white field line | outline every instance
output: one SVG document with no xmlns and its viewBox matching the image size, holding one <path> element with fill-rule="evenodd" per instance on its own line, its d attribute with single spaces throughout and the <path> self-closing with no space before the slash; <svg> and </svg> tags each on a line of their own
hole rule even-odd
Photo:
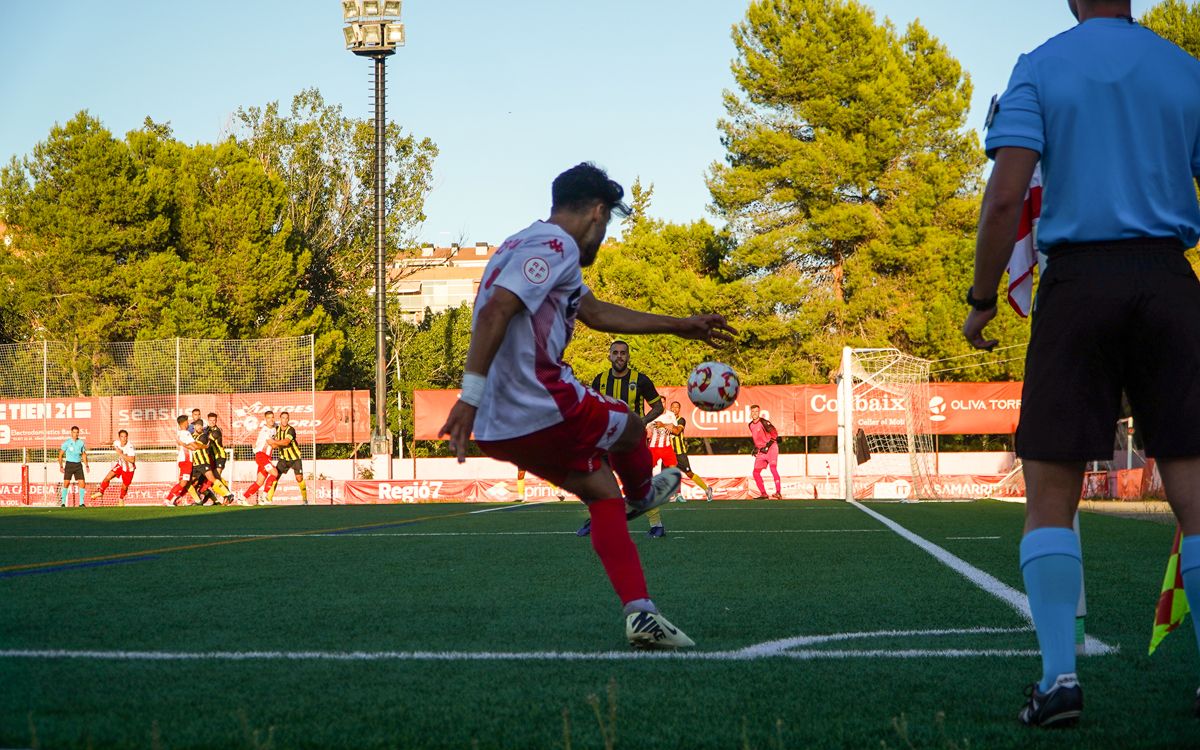
<svg viewBox="0 0 1200 750">
<path fill-rule="evenodd" d="M 998 540 L 1002 538 L 1001 536 L 956 536 L 952 537 L 946 537 L 947 540 Z"/>
<path fill-rule="evenodd" d="M 851 640 L 1026 633 L 1028 628 L 981 628 L 964 629 L 881 631 L 805 636 L 771 641 L 736 650 L 663 652 L 623 651 L 582 652 L 578 651 L 484 652 L 450 651 L 220 651 L 198 652 L 156 651 L 49 650 L 21 649 L 0 650 L 0 659 L 32 659 L 51 660 L 80 659 L 134 661 L 255 661 L 278 660 L 307 661 L 619 661 L 646 659 L 662 659 L 688 661 L 750 661 L 769 658 L 785 658 L 802 660 L 868 658 L 952 658 L 1034 656 L 1037 650 L 1005 649 L 924 648 L 920 649 L 824 650 L 818 649 L 790 650 L 798 646 L 810 646 Z"/>
<path fill-rule="evenodd" d="M 1032 623 L 1032 617 L 1026 595 L 1009 586 L 993 576 L 975 567 L 941 547 L 907 529 L 894 521 L 855 501 L 848 503 L 864 512 L 923 550 L 980 588 L 996 597 L 1010 606 L 1028 622 Z M 1089 654 L 1116 653 L 1119 649 L 1087 635 L 1085 645 L 1085 652 Z"/>
<path fill-rule="evenodd" d="M 469 515 L 480 514 L 491 512 L 509 510 L 513 510 L 554 503 L 558 501 L 552 500 L 545 500 L 543 501 L 533 501 L 516 504 L 505 505 L 468 512 Z"/>
<path fill-rule="evenodd" d="M 19 540 L 82 540 L 91 539 L 114 540 L 145 539 L 210 539 L 271 538 L 288 539 L 295 538 L 330 539 L 372 537 L 467 537 L 575 535 L 573 530 L 557 531 L 465 532 L 407 532 L 335 533 L 273 533 L 253 534 L 105 535 L 0 535 L 0 539 Z M 676 530 L 672 529 L 671 535 L 720 534 L 828 534 L 851 533 L 884 533 L 885 529 L 738 529 Z"/>
</svg>

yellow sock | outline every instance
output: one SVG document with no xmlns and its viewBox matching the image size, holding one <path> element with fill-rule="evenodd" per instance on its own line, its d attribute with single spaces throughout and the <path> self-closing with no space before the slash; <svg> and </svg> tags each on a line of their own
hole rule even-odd
<svg viewBox="0 0 1200 750">
<path fill-rule="evenodd" d="M 196 490 L 194 485 L 188 484 L 187 492 L 192 499 L 197 503 L 202 502 Z"/>
<path fill-rule="evenodd" d="M 688 475 L 690 479 L 697 484 L 698 487 L 703 490 L 707 490 L 708 486 L 704 480 L 700 477 L 694 473 L 690 472 L 689 471 Z"/>
<path fill-rule="evenodd" d="M 223 483 L 220 479 L 214 479 L 212 486 L 222 498 L 232 494 L 230 490 Z"/>
<path fill-rule="evenodd" d="M 297 483 L 300 490 L 303 502 L 307 503 L 307 498 L 306 485 L 303 479 L 298 479 Z"/>
<path fill-rule="evenodd" d="M 273 498 L 275 490 L 278 485 L 278 478 L 271 486 L 266 495 L 268 502 L 273 502 Z"/>
<path fill-rule="evenodd" d="M 661 514 L 660 509 L 656 508 L 647 512 L 646 514 L 651 526 L 661 526 L 662 524 Z"/>
<path fill-rule="evenodd" d="M 523 499 L 525 495 L 525 480 L 523 477 L 517 479 L 517 493 L 519 497 Z"/>
</svg>

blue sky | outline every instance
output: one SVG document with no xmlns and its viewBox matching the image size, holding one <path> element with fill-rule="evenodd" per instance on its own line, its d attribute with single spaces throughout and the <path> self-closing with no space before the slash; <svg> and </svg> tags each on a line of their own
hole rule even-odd
<svg viewBox="0 0 1200 750">
<path fill-rule="evenodd" d="M 637 177 L 656 186 L 651 213 L 678 223 L 709 217 L 705 171 L 724 155 L 716 128 L 723 89 L 732 87 L 729 65 L 735 54 L 729 30 L 746 12 L 743 0 L 609 0 L 601 4 L 562 0 L 404 0 L 407 45 L 388 61 L 388 116 L 409 131 L 433 139 L 440 148 L 426 220 L 415 239 L 439 244 L 497 242 L 547 213 L 550 181 L 559 171 L 581 160 L 594 160 L 627 186 Z M 279 100 L 285 104 L 302 88 L 315 86 L 352 116 L 371 116 L 369 62 L 344 51 L 338 0 L 210 0 L 190 3 L 159 0 L 58 0 L 52 4 L 0 0 L 0 159 L 26 154 L 53 126 L 85 108 L 118 134 L 139 126 L 145 116 L 170 123 L 184 142 L 213 141 L 228 132 L 236 108 Z M 989 97 L 1003 88 L 1017 55 L 1074 24 L 1065 0 L 919 0 L 871 0 L 867 4 L 902 28 L 917 15 L 966 67 L 976 85 L 969 125 L 980 128 Z M 1135 16 L 1152 6 L 1150 0 L 1134 0 Z"/>
</svg>

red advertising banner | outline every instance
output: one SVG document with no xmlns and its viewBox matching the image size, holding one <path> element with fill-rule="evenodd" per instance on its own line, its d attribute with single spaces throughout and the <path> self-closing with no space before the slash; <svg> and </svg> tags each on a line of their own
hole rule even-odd
<svg viewBox="0 0 1200 750">
<path fill-rule="evenodd" d="M 218 414 L 227 445 L 252 445 L 265 410 L 287 411 L 301 443 L 311 442 L 315 433 L 316 443 L 345 443 L 366 441 L 371 433 L 369 391 L 322 391 L 313 394 L 291 392 L 215 394 L 182 394 L 177 401 L 174 395 L 96 397 L 68 399 L 0 399 L 0 449 L 42 448 L 44 438 L 53 448 L 68 436 L 71 426 L 77 426 L 89 448 L 108 446 L 121 428 L 127 430 L 134 446 L 173 446 L 177 416 L 198 407 L 205 416 L 211 412 Z"/>
<path fill-rule="evenodd" d="M 311 480 L 308 484 L 308 502 L 313 505 L 374 504 L 479 503 L 515 502 L 518 498 L 515 480 L 419 480 L 373 480 L 351 481 Z M 1012 487 L 999 487 L 1000 476 L 964 476 L 937 476 L 938 493 L 944 497 L 967 498 L 1014 496 L 1020 492 Z M 58 485 L 35 483 L 24 487 L 19 483 L 0 483 L 0 507 L 34 506 L 51 507 L 60 503 Z M 838 481 L 815 477 L 786 476 L 781 479 L 783 497 L 790 499 L 841 499 L 841 489 Z M 894 476 L 856 478 L 855 493 L 859 499 L 907 499 L 911 494 L 911 478 Z M 709 481 L 716 501 L 748 500 L 760 494 L 750 478 L 719 478 Z M 171 485 L 167 482 L 138 483 L 136 479 L 123 503 L 128 506 L 160 505 Z M 558 490 L 530 476 L 525 484 L 525 501 L 530 502 L 556 502 Z M 284 481 L 276 491 L 273 505 L 300 505 L 302 501 L 296 483 Z M 703 502 L 706 494 L 689 480 L 685 480 L 680 492 L 688 501 Z M 100 501 L 87 501 L 92 506 L 116 506 L 119 502 L 118 487 L 112 486 Z M 566 503 L 579 509 L 581 518 L 586 514 L 574 496 L 567 494 Z M 1131 487 L 1140 479 L 1141 469 L 1137 475 L 1126 480 Z M 73 491 L 68 502 L 73 507 L 78 503 L 77 495 Z M 767 478 L 767 486 L 772 492 L 775 488 L 773 480 Z M 239 495 L 245 489 L 240 482 L 234 489 Z"/>
<path fill-rule="evenodd" d="M 785 435 L 827 436 L 836 434 L 838 405 L 836 385 L 803 385 L 799 386 L 748 386 L 743 388 L 736 403 L 722 412 L 702 412 L 687 401 L 685 388 L 673 386 L 658 389 L 666 403 L 681 401 L 681 414 L 687 421 L 685 435 L 689 437 L 746 437 L 750 404 L 759 405 L 763 414 Z M 931 433 L 941 435 L 966 434 L 1010 434 L 1015 432 L 1020 408 L 1021 382 L 997 382 L 993 383 L 936 383 L 929 386 L 930 401 L 921 407 L 927 410 Z M 419 390 L 414 392 L 414 438 L 433 441 L 458 395 L 458 390 Z M 900 397 L 859 398 L 855 408 L 857 424 L 885 432 L 890 425 L 902 431 L 907 406 Z"/>
</svg>

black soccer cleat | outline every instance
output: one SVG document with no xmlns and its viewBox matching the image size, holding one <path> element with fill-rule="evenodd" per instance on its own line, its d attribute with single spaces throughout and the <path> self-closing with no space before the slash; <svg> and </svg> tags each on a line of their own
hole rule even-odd
<svg viewBox="0 0 1200 750">
<path fill-rule="evenodd" d="M 1018 714 L 1019 721 L 1027 726 L 1038 726 L 1048 728 L 1070 727 L 1078 723 L 1083 707 L 1083 694 L 1075 673 L 1058 675 L 1054 686 L 1044 694 L 1038 688 L 1038 683 L 1031 684 L 1025 691 L 1028 701 Z"/>
<path fill-rule="evenodd" d="M 666 532 L 664 527 L 660 525 L 652 526 L 651 527 L 646 534 L 652 538 L 661 538 L 665 536 Z"/>
<path fill-rule="evenodd" d="M 576 531 L 576 535 L 580 537 L 586 537 L 590 535 L 591 531 L 591 520 L 589 519 Z"/>
<path fill-rule="evenodd" d="M 1198 689 L 1196 695 L 1194 706 L 1194 714 L 1195 718 L 1200 718 L 1200 689 Z"/>
</svg>

